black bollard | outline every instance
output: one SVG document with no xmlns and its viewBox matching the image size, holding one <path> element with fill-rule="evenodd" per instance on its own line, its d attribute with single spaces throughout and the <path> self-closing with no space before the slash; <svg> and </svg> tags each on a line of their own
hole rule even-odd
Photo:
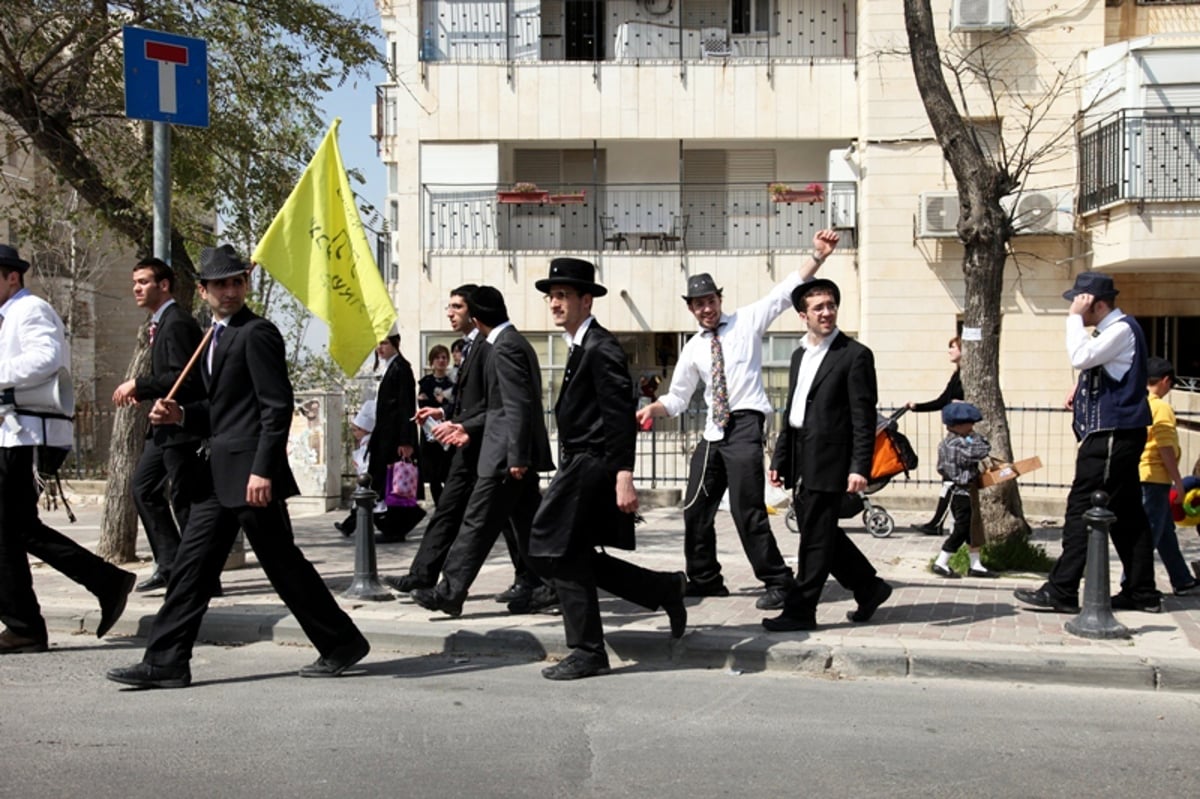
<svg viewBox="0 0 1200 799">
<path fill-rule="evenodd" d="M 1096 491 L 1091 497 L 1093 507 L 1083 514 L 1088 525 L 1089 533 L 1084 595 L 1081 612 L 1076 617 L 1065 624 L 1066 631 L 1081 637 L 1097 639 L 1126 638 L 1130 636 L 1129 630 L 1117 621 L 1111 610 L 1109 570 L 1109 531 L 1117 516 L 1106 508 L 1110 498 L 1104 491 Z"/>
<path fill-rule="evenodd" d="M 358 479 L 359 485 L 352 495 L 356 510 L 356 534 L 355 571 L 351 586 L 341 595 L 346 598 L 373 601 L 393 600 L 393 594 L 380 582 L 377 572 L 375 541 L 372 513 L 377 497 L 376 493 L 370 488 L 370 476 L 364 475 Z"/>
</svg>

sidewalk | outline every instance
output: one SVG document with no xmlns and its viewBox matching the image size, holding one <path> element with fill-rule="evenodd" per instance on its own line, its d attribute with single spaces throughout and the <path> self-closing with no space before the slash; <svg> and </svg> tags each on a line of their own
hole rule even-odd
<svg viewBox="0 0 1200 799">
<path fill-rule="evenodd" d="M 689 631 L 680 642 L 670 641 L 666 617 L 601 594 L 603 621 L 610 650 L 622 660 L 683 668 L 719 668 L 735 671 L 784 670 L 828 677 L 943 677 L 1170 690 L 1200 690 L 1200 596 L 1166 596 L 1163 614 L 1123 612 L 1116 617 L 1134 633 L 1129 640 L 1096 641 L 1079 638 L 1063 630 L 1070 616 L 1027 609 L 1012 597 L 1013 588 L 1040 585 L 1044 575 L 1006 575 L 1002 578 L 945 580 L 927 569 L 943 539 L 908 531 L 908 525 L 927 519 L 928 511 L 891 511 L 898 527 L 889 539 L 871 538 L 856 519 L 844 520 L 846 529 L 895 591 L 868 625 L 851 624 L 845 614 L 856 606 L 851 596 L 831 579 L 818 612 L 819 630 L 811 633 L 767 634 L 760 619 L 776 613 L 754 609 L 760 589 L 743 555 L 729 513 L 718 514 L 718 539 L 726 582 L 733 593 L 729 598 L 688 599 Z M 511 583 L 511 567 L 501 541 L 482 571 L 458 620 L 424 610 L 408 600 L 373 602 L 340 600 L 379 652 L 540 658 L 567 654 L 560 617 L 551 614 L 512 616 L 492 597 Z M 247 551 L 247 567 L 223 574 L 224 597 L 213 599 L 201 633 L 202 640 L 234 643 L 261 640 L 308 643 Z M 298 542 L 337 595 L 348 587 L 354 571 L 354 545 L 331 527 L 345 512 L 293 519 Z M 51 629 L 68 632 L 93 631 L 99 612 L 94 597 L 66 578 L 35 561 L 34 583 Z M 639 548 L 628 558 L 652 569 L 682 570 L 682 512 L 670 508 L 648 510 L 638 532 Z M 131 594 L 127 610 L 111 635 L 144 635 L 163 594 Z M 70 525 L 61 511 L 42 514 L 47 523 L 92 549 L 99 537 L 99 508 L 82 507 L 78 524 Z M 380 574 L 405 574 L 424 523 L 404 543 L 377 546 Z M 1033 520 L 1036 540 L 1054 557 L 1059 549 L 1059 520 Z M 781 549 L 794 567 L 798 537 L 786 529 L 782 515 L 770 517 Z M 1188 561 L 1200 558 L 1200 539 L 1191 528 L 1181 531 L 1181 544 Z M 144 580 L 152 563 L 129 564 Z M 1120 567 L 1114 555 L 1111 581 L 1116 586 Z M 1158 568 L 1159 587 L 1169 586 L 1164 569 Z M 146 539 L 140 537 L 138 551 L 148 558 Z"/>
</svg>

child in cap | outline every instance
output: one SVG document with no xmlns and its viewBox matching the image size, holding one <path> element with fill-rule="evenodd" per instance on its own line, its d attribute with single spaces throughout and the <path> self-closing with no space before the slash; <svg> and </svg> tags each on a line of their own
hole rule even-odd
<svg viewBox="0 0 1200 799">
<path fill-rule="evenodd" d="M 951 534 L 946 538 L 932 568 L 933 572 L 947 578 L 957 578 L 961 576 L 948 566 L 950 559 L 969 538 L 972 514 L 971 485 L 979 473 L 979 464 L 990 452 L 990 443 L 982 436 L 974 432 L 974 424 L 983 418 L 977 406 L 967 402 L 953 402 L 942 408 L 942 420 L 949 434 L 939 443 L 937 470 L 947 482 L 953 483 L 950 500 L 950 510 L 954 522 Z M 969 575 L 973 577 L 991 577 L 995 575 L 982 565 L 979 547 L 970 547 Z"/>
</svg>

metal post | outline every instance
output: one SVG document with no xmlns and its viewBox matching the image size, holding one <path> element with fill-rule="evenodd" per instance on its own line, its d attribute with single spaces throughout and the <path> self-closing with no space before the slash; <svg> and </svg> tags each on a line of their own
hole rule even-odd
<svg viewBox="0 0 1200 799">
<path fill-rule="evenodd" d="M 1109 570 L 1109 531 L 1117 516 L 1107 509 L 1109 495 L 1101 490 L 1091 495 L 1092 507 L 1083 516 L 1088 525 L 1089 534 L 1083 607 L 1079 615 L 1065 624 L 1066 631 L 1081 637 L 1097 639 L 1126 638 L 1130 635 L 1128 629 L 1116 620 L 1111 609 Z"/>
<path fill-rule="evenodd" d="M 170 157 L 171 151 L 169 123 L 152 122 L 153 128 L 153 223 L 154 227 L 153 246 L 154 255 L 171 265 L 171 222 L 170 217 L 171 183 Z"/>
<path fill-rule="evenodd" d="M 370 476 L 364 475 L 358 479 L 359 485 L 352 495 L 356 510 L 356 534 L 355 571 L 351 586 L 341 595 L 346 598 L 373 601 L 385 601 L 393 599 L 391 592 L 380 582 L 377 572 L 375 541 L 372 513 L 377 497 L 376 493 L 370 488 Z"/>
</svg>

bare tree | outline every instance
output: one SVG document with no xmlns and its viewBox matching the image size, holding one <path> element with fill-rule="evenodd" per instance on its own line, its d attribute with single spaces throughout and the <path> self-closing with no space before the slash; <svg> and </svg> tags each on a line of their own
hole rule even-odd
<svg viewBox="0 0 1200 799">
<path fill-rule="evenodd" d="M 964 329 L 979 330 L 978 338 L 964 335 L 961 370 L 965 396 L 980 407 L 995 456 L 1012 459 L 1012 448 L 1004 398 L 999 382 L 1001 304 L 1005 267 L 1012 257 L 1011 241 L 1015 233 L 1012 215 L 1002 205 L 1000 200 L 1022 187 L 1032 171 L 1071 155 L 1067 142 L 1073 137 L 1078 114 L 1061 114 L 1062 102 L 1069 84 L 1076 78 L 1077 61 L 1056 65 L 1049 80 L 1030 80 L 1026 31 L 1016 29 L 968 41 L 965 46 L 945 55 L 939 47 L 929 0 L 903 0 L 909 52 L 918 91 L 937 140 L 956 181 L 960 208 L 957 233 L 964 246 L 963 269 L 965 288 Z M 1016 482 L 1010 481 L 981 495 L 983 517 L 989 540 L 1029 535 Z M 999 129 L 992 143 L 974 119 L 995 120 Z"/>
</svg>

